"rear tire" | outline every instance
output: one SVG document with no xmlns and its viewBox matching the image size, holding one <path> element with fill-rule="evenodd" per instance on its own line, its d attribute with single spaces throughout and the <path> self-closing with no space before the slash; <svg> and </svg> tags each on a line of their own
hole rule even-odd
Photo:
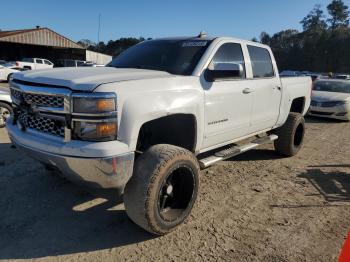
<svg viewBox="0 0 350 262">
<path fill-rule="evenodd" d="M 136 160 L 134 174 L 126 186 L 124 193 L 124 202 L 127 214 L 133 222 L 152 234 L 159 235 L 163 235 L 168 233 L 184 222 L 191 212 L 197 196 L 199 184 L 199 167 L 196 157 L 189 151 L 182 148 L 170 145 L 160 144 L 151 147 Z"/>
<path fill-rule="evenodd" d="M 280 153 L 284 155 L 289 157 L 293 156 L 297 154 L 301 148 L 304 140 L 305 128 L 305 121 L 303 116 L 299 113 L 293 113 L 290 113 L 286 122 L 283 126 L 275 130 L 274 133 L 278 135 L 278 139 L 274 141 L 275 150 Z"/>
</svg>

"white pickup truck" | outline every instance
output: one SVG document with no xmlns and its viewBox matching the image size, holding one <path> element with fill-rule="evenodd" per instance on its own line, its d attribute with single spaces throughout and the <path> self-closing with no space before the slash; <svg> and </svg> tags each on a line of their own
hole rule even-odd
<svg viewBox="0 0 350 262">
<path fill-rule="evenodd" d="M 286 156 L 294 156 L 302 146 L 304 134 L 304 115 L 309 108 L 312 83 L 310 77 L 280 78 L 274 57 L 269 47 L 261 44 L 227 37 L 211 38 L 201 35 L 193 38 L 170 38 L 146 41 L 132 47 L 116 58 L 106 68 L 67 68 L 17 73 L 11 83 L 11 93 L 14 106 L 14 114 L 8 122 L 7 127 L 10 138 L 15 145 L 43 163 L 55 166 L 69 179 L 95 188 L 115 190 L 116 194 L 123 195 L 127 214 L 137 225 L 154 234 L 162 235 L 171 231 L 188 217 L 195 202 L 199 186 L 199 170 L 224 159 L 230 158 L 264 143 L 273 141 L 277 151 Z"/>
<path fill-rule="evenodd" d="M 40 58 L 23 58 L 22 61 L 16 61 L 15 63 L 17 67 L 29 70 L 54 68 L 52 67 L 55 65 L 50 61 L 46 59 Z"/>
</svg>

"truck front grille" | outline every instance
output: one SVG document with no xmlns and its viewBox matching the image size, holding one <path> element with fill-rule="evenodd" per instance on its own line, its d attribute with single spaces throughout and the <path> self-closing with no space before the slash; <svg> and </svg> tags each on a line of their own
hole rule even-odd
<svg viewBox="0 0 350 262">
<path fill-rule="evenodd" d="M 43 116 L 41 116 L 30 114 L 26 112 L 20 112 L 18 116 L 18 120 L 25 128 L 29 128 L 43 133 L 60 137 L 64 137 L 64 132 L 65 132 L 64 128 L 65 124 L 64 121 L 60 120 L 51 119 Z"/>
<path fill-rule="evenodd" d="M 59 108 L 63 108 L 64 106 L 64 97 L 52 95 L 46 95 L 38 94 L 26 93 L 13 88 L 11 88 L 11 96 L 20 101 L 23 101 L 27 103 L 27 104 L 45 107 Z"/>
</svg>

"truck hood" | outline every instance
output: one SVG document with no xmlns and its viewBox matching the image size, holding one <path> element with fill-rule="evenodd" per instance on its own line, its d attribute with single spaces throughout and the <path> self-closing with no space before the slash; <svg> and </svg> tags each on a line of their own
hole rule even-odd
<svg viewBox="0 0 350 262">
<path fill-rule="evenodd" d="M 329 92 L 320 91 L 313 91 L 312 98 L 313 101 L 321 102 L 326 101 L 350 101 L 350 93 Z"/>
<path fill-rule="evenodd" d="M 88 67 L 84 68 L 65 68 L 51 69 L 27 71 L 14 74 L 14 79 L 40 84 L 65 87 L 78 91 L 93 91 L 98 86 L 102 84 L 125 81 L 146 79 L 170 77 L 173 76 L 167 72 L 141 69 L 125 69 L 109 67 Z"/>
</svg>

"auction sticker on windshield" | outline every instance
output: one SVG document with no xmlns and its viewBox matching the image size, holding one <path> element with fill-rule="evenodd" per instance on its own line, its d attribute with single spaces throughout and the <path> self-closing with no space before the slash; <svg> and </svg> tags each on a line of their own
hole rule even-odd
<svg viewBox="0 0 350 262">
<path fill-rule="evenodd" d="M 184 42 L 182 45 L 182 47 L 203 47 L 207 45 L 207 41 L 192 41 L 190 42 Z"/>
</svg>

